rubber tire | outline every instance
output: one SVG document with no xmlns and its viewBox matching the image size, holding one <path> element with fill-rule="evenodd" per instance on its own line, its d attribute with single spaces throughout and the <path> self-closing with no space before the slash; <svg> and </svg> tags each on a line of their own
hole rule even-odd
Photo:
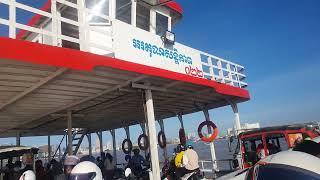
<svg viewBox="0 0 320 180">
<path fill-rule="evenodd" d="M 149 147 L 149 143 L 148 136 L 145 134 L 141 134 L 138 138 L 138 143 L 139 149 L 144 151 L 148 149 Z M 144 138 L 145 140 L 145 144 L 144 147 L 141 143 L 141 139 Z"/>
<path fill-rule="evenodd" d="M 130 139 L 125 139 L 124 141 L 123 139 L 122 146 L 122 151 L 126 154 L 130 154 L 133 148 L 133 147 L 132 143 Z M 128 143 L 128 148 L 126 151 L 125 147 L 125 144 Z"/>
<path fill-rule="evenodd" d="M 167 145 L 165 133 L 162 131 L 161 130 L 158 134 L 158 141 L 159 147 L 163 149 L 166 148 L 166 144 Z M 162 143 L 161 138 L 161 136 L 163 141 Z"/>
</svg>

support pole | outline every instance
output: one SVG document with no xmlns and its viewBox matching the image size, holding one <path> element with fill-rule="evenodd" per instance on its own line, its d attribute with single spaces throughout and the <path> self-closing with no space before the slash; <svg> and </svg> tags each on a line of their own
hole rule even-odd
<svg viewBox="0 0 320 180">
<path fill-rule="evenodd" d="M 182 127 L 184 130 L 184 125 L 183 121 L 182 114 L 178 114 L 178 118 L 181 125 L 181 129 Z"/>
<path fill-rule="evenodd" d="M 211 157 L 213 164 L 213 169 L 214 171 L 218 171 L 217 166 L 216 156 L 215 151 L 214 142 L 211 142 L 210 145 Z M 210 121 L 210 117 L 209 114 L 208 109 L 205 108 L 203 111 L 206 121 Z M 212 134 L 212 130 L 209 126 L 208 128 L 208 134 L 210 135 Z"/>
<path fill-rule="evenodd" d="M 100 149 L 100 153 L 102 156 L 103 151 L 104 152 L 103 148 L 103 144 L 102 131 L 101 131 L 96 134 L 98 134 Z M 102 157 L 101 156 L 101 158 L 102 158 Z"/>
<path fill-rule="evenodd" d="M 51 139 L 49 134 L 48 136 L 48 162 L 50 162 L 51 158 Z"/>
<path fill-rule="evenodd" d="M 67 120 L 68 136 L 68 155 L 72 155 L 73 154 L 72 145 L 72 113 L 73 112 L 69 111 L 67 113 Z"/>
<path fill-rule="evenodd" d="M 126 133 L 127 139 L 130 139 L 130 131 L 129 126 L 125 127 L 124 128 Z"/>
<path fill-rule="evenodd" d="M 112 134 L 113 146 L 113 161 L 115 167 L 117 163 L 117 156 L 116 143 L 116 139 L 115 130 L 110 130 L 111 136 Z"/>
<path fill-rule="evenodd" d="M 16 137 L 16 146 L 21 146 L 21 136 L 20 132 L 17 132 Z"/>
<path fill-rule="evenodd" d="M 234 113 L 235 117 L 235 124 L 236 130 L 235 128 L 236 132 L 236 136 L 237 135 L 239 134 L 241 130 L 241 126 L 239 114 L 238 110 L 237 103 L 235 103 L 231 102 L 230 104 Z"/>
<path fill-rule="evenodd" d="M 160 128 L 163 133 L 165 133 L 163 120 L 161 119 L 157 122 L 159 122 Z M 163 150 L 163 155 L 165 160 L 169 159 L 168 158 L 168 155 L 167 148 L 166 146 Z"/>
<path fill-rule="evenodd" d="M 154 109 L 153 103 L 152 94 L 151 90 L 145 90 L 146 103 L 147 115 L 147 123 L 149 135 L 150 149 L 151 158 L 152 170 L 152 179 L 155 180 L 160 180 L 160 172 L 159 161 L 157 145 L 157 139 L 155 122 Z"/>
<path fill-rule="evenodd" d="M 92 156 L 92 146 L 91 137 L 91 133 L 90 133 L 88 134 L 87 135 L 88 142 L 89 148 L 89 155 Z"/>
</svg>

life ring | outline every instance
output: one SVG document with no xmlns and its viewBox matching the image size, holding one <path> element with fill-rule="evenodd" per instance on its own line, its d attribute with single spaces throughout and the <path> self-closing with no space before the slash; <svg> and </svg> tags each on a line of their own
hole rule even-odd
<svg viewBox="0 0 320 180">
<path fill-rule="evenodd" d="M 180 128 L 179 133 L 180 144 L 185 145 L 186 143 L 186 137 L 185 130 L 182 128 Z"/>
<path fill-rule="evenodd" d="M 159 145 L 163 150 L 166 146 L 166 137 L 164 132 L 162 131 L 161 130 L 158 134 L 158 143 Z M 162 138 L 162 142 L 161 140 Z"/>
<path fill-rule="evenodd" d="M 123 139 L 122 146 L 122 151 L 126 154 L 130 154 L 132 150 L 133 146 L 132 147 L 132 143 L 130 139 L 125 139 L 124 141 Z M 128 144 L 128 148 L 126 150 L 125 146 L 126 142 Z"/>
<path fill-rule="evenodd" d="M 205 121 L 201 123 L 198 128 L 198 134 L 200 139 L 205 142 L 213 142 L 214 138 L 215 140 L 218 135 L 218 129 L 216 125 L 211 121 Z M 205 137 L 202 133 L 201 131 L 204 126 L 210 126 L 214 131 L 212 135 L 208 137 Z"/>
<path fill-rule="evenodd" d="M 149 147 L 149 143 L 148 136 L 145 134 L 141 134 L 138 138 L 138 145 L 141 150 L 147 150 Z M 142 145 L 141 141 L 143 137 L 144 139 L 144 145 Z"/>
</svg>

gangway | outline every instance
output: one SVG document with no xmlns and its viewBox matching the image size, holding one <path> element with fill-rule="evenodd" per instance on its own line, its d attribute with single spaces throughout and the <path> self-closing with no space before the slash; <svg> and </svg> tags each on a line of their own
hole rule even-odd
<svg viewBox="0 0 320 180">
<path fill-rule="evenodd" d="M 153 0 L 148 3 L 144 1 L 124 0 L 85 1 L 79 0 L 49 0 L 42 8 L 31 3 L 12 0 L 0 0 L 2 14 L 6 14 L 4 17 L 0 16 L 0 28 L 5 28 L 6 34 L 1 34 L 0 43 L 0 137 L 38 136 L 43 135 L 63 135 L 66 127 L 70 135 L 73 128 L 86 128 L 91 133 L 111 130 L 113 137 L 113 142 L 116 143 L 114 130 L 138 124 L 146 124 L 150 146 L 153 175 L 156 180 L 160 176 L 155 123 L 167 118 L 178 116 L 183 128 L 182 115 L 203 111 L 207 121 L 214 121 L 209 116 L 208 110 L 219 107 L 231 105 L 235 116 L 235 123 L 240 130 L 240 119 L 237 104 L 250 99 L 244 72 L 244 66 L 182 44 L 176 41 L 173 27 L 182 17 L 182 9 L 178 3 Z M 34 14 L 28 22 L 21 20 L 21 16 L 26 15 L 20 11 Z M 72 139 L 69 135 L 68 144 L 70 150 L 72 145 Z M 64 115 L 58 118 L 52 114 Z M 215 146 L 210 146 L 213 153 Z M 212 160 L 215 164 L 215 155 Z M 82 117 L 75 116 L 80 113 Z"/>
</svg>

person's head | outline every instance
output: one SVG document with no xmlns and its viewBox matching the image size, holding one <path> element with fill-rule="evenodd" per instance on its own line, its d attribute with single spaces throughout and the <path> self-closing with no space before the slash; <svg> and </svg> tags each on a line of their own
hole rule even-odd
<svg viewBox="0 0 320 180">
<path fill-rule="evenodd" d="M 100 169 L 95 163 L 88 161 L 83 161 L 76 165 L 72 170 L 70 175 L 69 180 L 101 180 L 103 179 L 102 174 Z"/>
<path fill-rule="evenodd" d="M 101 160 L 99 156 L 96 158 L 97 163 L 98 162 L 100 162 L 100 160 Z"/>
<path fill-rule="evenodd" d="M 26 165 L 32 165 L 33 163 L 33 155 L 30 153 L 26 153 L 28 154 L 23 154 L 22 159 L 22 163 Z"/>
<path fill-rule="evenodd" d="M 22 164 L 21 161 L 17 160 L 19 161 L 15 161 L 14 166 L 14 167 L 19 168 L 21 168 Z"/>
<path fill-rule="evenodd" d="M 114 160 L 113 159 L 112 155 L 110 153 L 106 153 L 105 158 L 106 159 L 108 159 L 110 161 Z"/>
<path fill-rule="evenodd" d="M 185 151 L 185 146 L 183 144 L 179 144 L 176 149 L 178 154 L 179 153 L 182 151 Z"/>
<path fill-rule="evenodd" d="M 34 172 L 30 170 L 25 171 L 20 177 L 19 180 L 36 180 L 36 177 Z"/>
<path fill-rule="evenodd" d="M 38 168 L 42 167 L 42 165 L 43 165 L 41 160 L 37 160 L 35 163 L 35 167 Z"/>
<path fill-rule="evenodd" d="M 77 156 L 71 155 L 72 156 L 67 156 L 64 162 L 64 173 L 65 175 L 69 175 L 74 167 L 80 162 L 80 160 Z"/>
<path fill-rule="evenodd" d="M 193 145 L 194 145 L 193 141 L 189 140 L 188 140 L 186 144 L 187 148 L 189 149 L 193 149 Z"/>
<path fill-rule="evenodd" d="M 140 150 L 136 148 L 136 149 L 133 150 L 134 155 L 139 155 L 140 154 Z"/>
</svg>

